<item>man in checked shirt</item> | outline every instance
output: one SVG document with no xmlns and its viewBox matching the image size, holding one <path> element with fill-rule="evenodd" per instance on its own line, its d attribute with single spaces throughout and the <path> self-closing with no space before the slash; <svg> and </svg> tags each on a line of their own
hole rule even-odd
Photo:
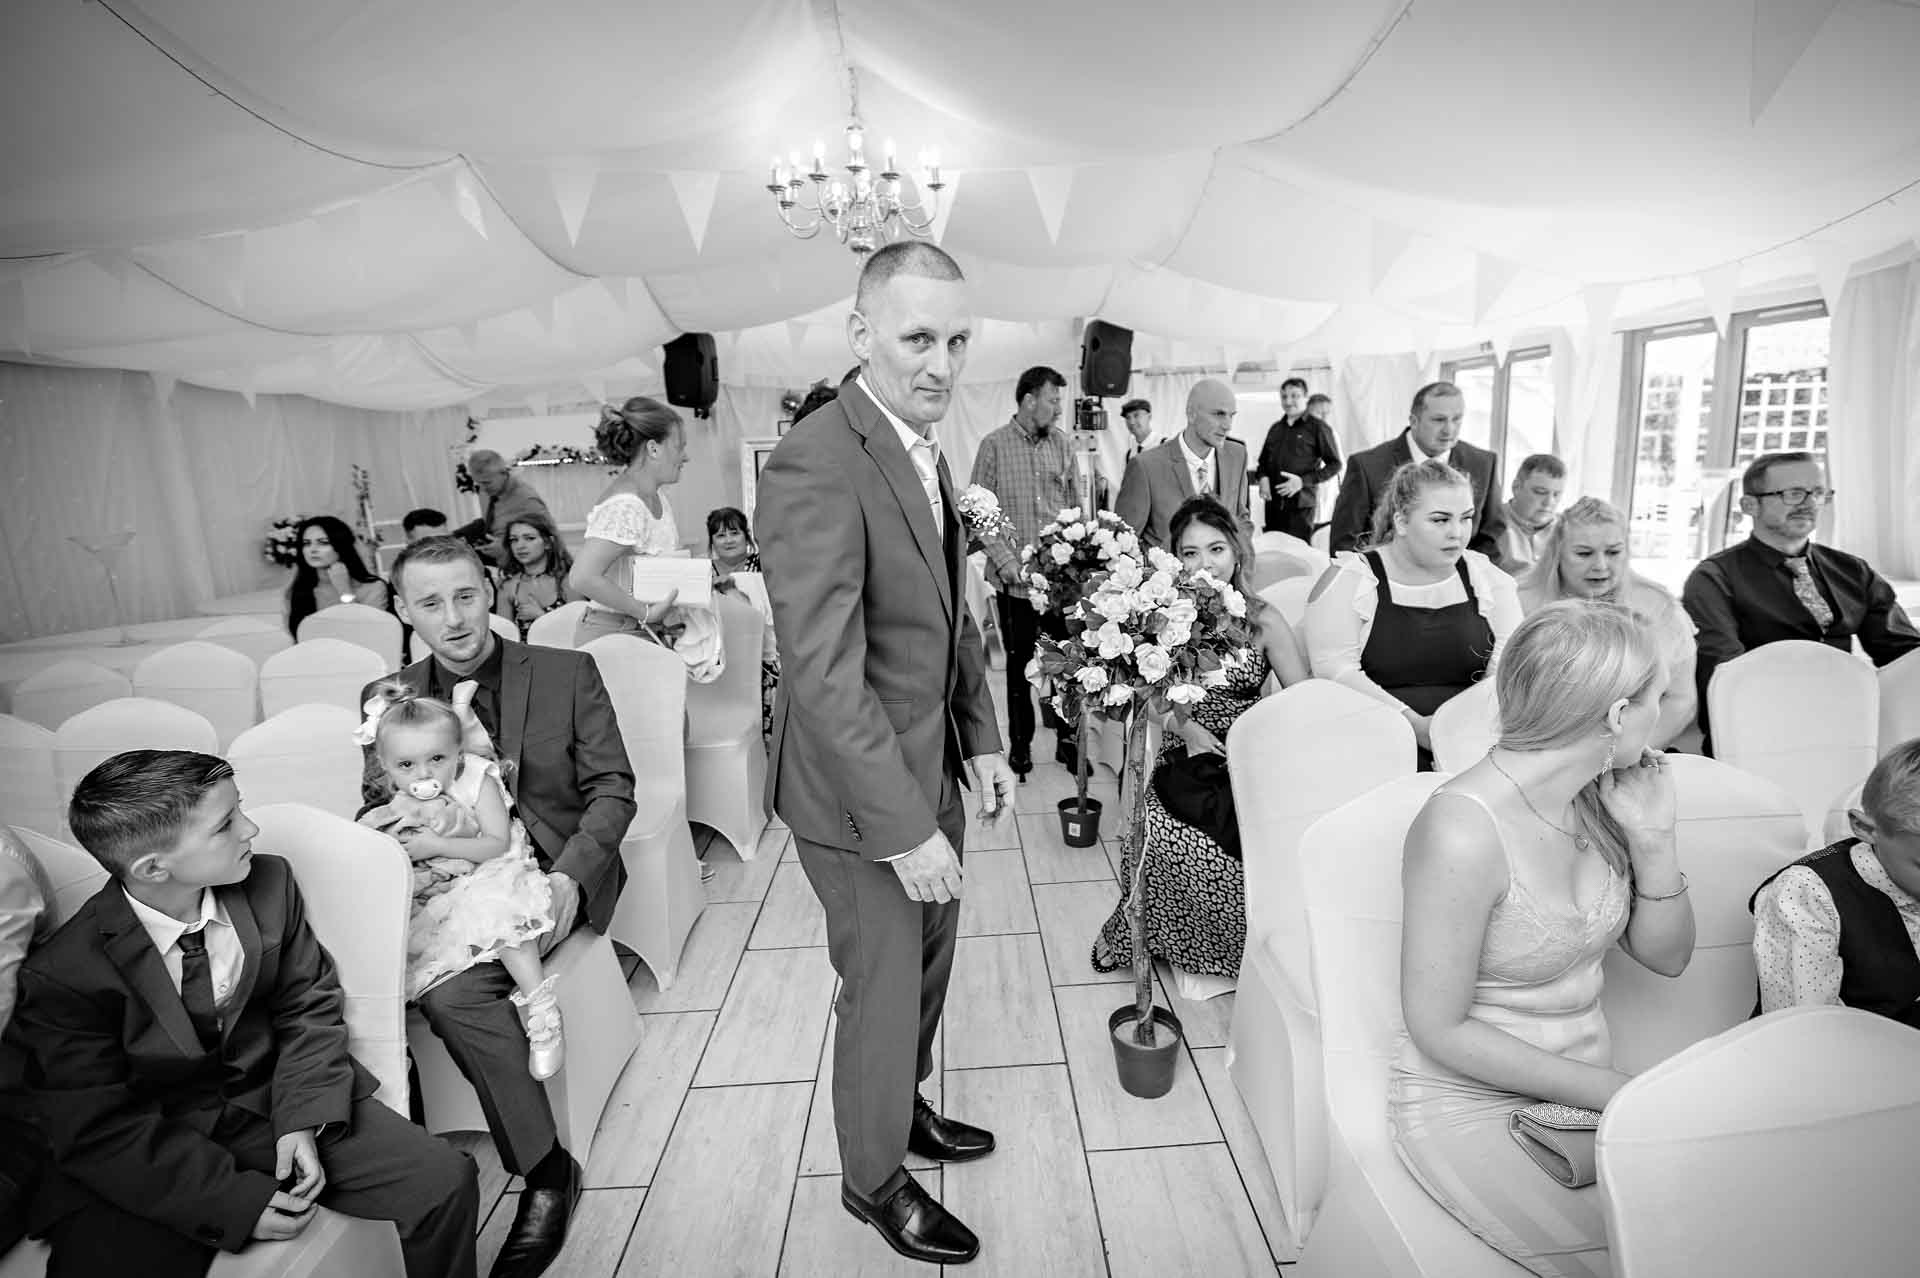
<svg viewBox="0 0 1920 1278">
<path fill-rule="evenodd" d="M 1051 367 L 1037 366 L 1024 371 L 1016 383 L 1016 410 L 1009 423 L 986 436 L 976 454 L 970 482 L 992 491 L 1015 529 L 1012 536 L 987 543 L 987 579 L 996 590 L 1001 635 L 1006 654 L 1009 765 L 1023 782 L 1032 769 L 1031 745 L 1036 726 L 1026 670 L 1040 633 L 1065 638 L 1064 619 L 1055 613 L 1042 615 L 1032 607 L 1021 571 L 1020 549 L 1036 540 L 1041 527 L 1063 509 L 1081 504 L 1072 447 L 1058 427 L 1067 379 Z M 1071 770 L 1078 766 L 1071 726 L 1064 725 L 1051 707 L 1042 703 L 1042 720 L 1057 733 L 1056 761 Z"/>
</svg>

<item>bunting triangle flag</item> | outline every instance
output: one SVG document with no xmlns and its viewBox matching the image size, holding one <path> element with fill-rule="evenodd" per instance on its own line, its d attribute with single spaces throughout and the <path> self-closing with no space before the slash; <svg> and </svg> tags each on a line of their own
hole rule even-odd
<svg viewBox="0 0 1920 1278">
<path fill-rule="evenodd" d="M 682 172 L 667 173 L 697 254 L 702 251 L 716 197 L 720 174 L 716 172 Z"/>
<path fill-rule="evenodd" d="M 1825 302 L 1829 316 L 1836 315 L 1852 265 L 1852 255 L 1847 249 L 1833 243 L 1816 239 L 1805 242 L 1805 247 L 1810 257 L 1813 271 L 1820 293 Z"/>
<path fill-rule="evenodd" d="M 570 245 L 577 247 L 581 230 L 592 199 L 598 175 L 598 167 L 589 161 L 562 165 L 551 170 L 550 177 L 553 192 Z"/>
<path fill-rule="evenodd" d="M 1487 340 L 1493 356 L 1496 369 L 1506 364 L 1513 341 L 1513 331 L 1509 328 L 1503 326 L 1489 329 Z"/>
<path fill-rule="evenodd" d="M 483 239 L 488 238 L 487 222 L 475 180 L 465 166 L 452 169 L 447 180 L 447 191 L 448 197 L 461 218 Z"/>
<path fill-rule="evenodd" d="M 149 374 L 152 380 L 158 401 L 163 407 L 169 404 L 179 379 L 173 374 L 152 369 Z"/>
<path fill-rule="evenodd" d="M 1720 335 L 1726 337 L 1738 292 L 1742 263 L 1732 262 L 1715 267 L 1700 274 L 1698 280 L 1710 314 Z"/>
<path fill-rule="evenodd" d="M 946 170 L 942 172 L 943 188 L 937 193 L 938 202 L 934 212 L 930 234 L 935 245 L 942 244 L 949 224 L 957 195 L 957 190 L 962 174 L 957 170 Z M 923 199 L 934 194 L 928 191 L 923 195 Z"/>
<path fill-rule="evenodd" d="M 1837 0 L 1753 0 L 1750 94 L 1750 121 L 1756 122 L 1837 6 Z"/>
<path fill-rule="evenodd" d="M 1410 321 L 1411 335 L 1413 343 L 1413 352 L 1421 374 L 1421 380 L 1425 382 L 1425 371 L 1430 363 L 1437 343 L 1438 324 L 1431 319 L 1422 317 Z"/>
<path fill-rule="evenodd" d="M 1382 290 L 1390 274 L 1411 245 L 1414 233 L 1396 225 L 1375 220 L 1371 225 L 1370 246 L 1369 287 L 1370 295 L 1378 295 Z"/>
<path fill-rule="evenodd" d="M 245 233 L 228 233 L 204 237 L 201 242 L 202 251 L 228 299 L 237 307 L 245 306 L 246 260 L 247 238 Z"/>
<path fill-rule="evenodd" d="M 1485 253 L 1476 255 L 1474 282 L 1472 323 L 1477 327 L 1481 326 L 1512 283 L 1520 269 L 1517 264 Z"/>
<path fill-rule="evenodd" d="M 623 316 L 629 314 L 631 307 L 631 282 L 627 277 L 609 276 L 599 276 L 596 282 Z"/>
<path fill-rule="evenodd" d="M 1590 348 L 1609 337 L 1621 292 L 1621 286 L 1617 283 L 1601 283 L 1586 286 L 1582 291 L 1582 295 L 1587 317 L 1587 328 L 1582 342 Z"/>
<path fill-rule="evenodd" d="M 1073 165 L 1060 166 L 1037 166 L 1026 170 L 1040 214 L 1051 242 L 1057 244 L 1060 230 L 1071 194 L 1075 173 Z"/>
</svg>

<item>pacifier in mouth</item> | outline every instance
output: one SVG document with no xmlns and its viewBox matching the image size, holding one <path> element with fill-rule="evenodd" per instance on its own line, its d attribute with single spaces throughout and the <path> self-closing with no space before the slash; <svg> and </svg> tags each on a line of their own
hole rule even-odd
<svg viewBox="0 0 1920 1278">
<path fill-rule="evenodd" d="M 408 784 L 407 791 L 410 796 L 418 800 L 430 800 L 440 797 L 442 790 L 440 783 L 435 778 L 424 778 Z"/>
</svg>

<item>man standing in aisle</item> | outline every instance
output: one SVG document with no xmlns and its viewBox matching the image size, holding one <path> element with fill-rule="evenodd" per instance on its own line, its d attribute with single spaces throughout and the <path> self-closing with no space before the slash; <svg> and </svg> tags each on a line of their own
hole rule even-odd
<svg viewBox="0 0 1920 1278">
<path fill-rule="evenodd" d="M 1355 453 L 1349 458 L 1330 525 L 1330 552 L 1357 551 L 1370 541 L 1374 508 L 1396 469 L 1414 460 L 1435 459 L 1446 461 L 1469 477 L 1476 502 L 1476 516 L 1468 547 L 1501 564 L 1501 542 L 1505 526 L 1499 494 L 1498 457 L 1459 439 L 1465 411 L 1463 393 L 1451 382 L 1435 382 L 1422 387 L 1413 398 L 1407 429 L 1391 440 Z"/>
<path fill-rule="evenodd" d="M 1127 400 L 1122 406 L 1121 415 L 1130 437 L 1125 458 L 1125 462 L 1130 462 L 1148 447 L 1153 432 L 1151 403 L 1141 397 Z"/>
<path fill-rule="evenodd" d="M 962 892 L 963 766 L 970 763 L 985 812 L 1003 813 L 1016 783 L 1000 751 L 982 644 L 962 590 L 966 534 L 934 427 L 946 416 L 972 333 L 965 280 L 953 258 L 930 244 L 908 241 L 886 245 L 866 259 L 846 331 L 862 372 L 834 401 L 795 424 L 771 455 L 760 477 L 755 520 L 783 669 L 772 729 L 767 797 L 794 833 L 798 856 L 826 914 L 830 958 L 840 978 L 832 1096 L 842 1168 L 842 1205 L 908 1259 L 961 1264 L 977 1255 L 978 1240 L 904 1169 L 906 1154 L 952 1162 L 982 1157 L 995 1147 L 991 1133 L 941 1116 L 917 1091 L 935 1067 L 932 1053 L 952 965 Z"/>
<path fill-rule="evenodd" d="M 1194 383 L 1187 400 L 1187 427 L 1176 437 L 1141 453 L 1127 465 L 1115 512 L 1138 532 L 1144 544 L 1171 550 L 1169 527 L 1174 512 L 1189 498 L 1200 493 L 1213 494 L 1230 511 L 1250 546 L 1252 533 L 1246 447 L 1228 436 L 1238 404 L 1227 384 L 1211 378 Z"/>
<path fill-rule="evenodd" d="M 543 499 L 529 483 L 516 474 L 498 452 L 483 448 L 469 455 L 468 471 L 485 502 L 483 516 L 454 530 L 453 535 L 473 543 L 486 561 L 497 568 L 506 565 L 505 533 L 510 522 L 531 515 L 542 516 L 550 522 L 556 522 Z"/>
<path fill-rule="evenodd" d="M 1025 370 L 1016 384 L 1016 411 L 1009 423 L 987 435 L 976 452 L 971 481 L 993 492 L 1014 529 L 1012 535 L 990 540 L 984 546 L 989 584 L 995 588 L 1006 661 L 1008 708 L 1008 763 L 1021 781 L 1032 771 L 1031 745 L 1035 730 L 1033 699 L 1025 672 L 1041 633 L 1060 640 L 1066 638 L 1065 618 L 1056 612 L 1038 613 L 1032 606 L 1019 552 L 1037 540 L 1039 530 L 1061 510 L 1081 504 L 1074 452 L 1057 426 L 1066 379 L 1053 368 L 1038 366 Z M 1042 700 L 1041 720 L 1057 734 L 1055 760 L 1071 771 L 1077 768 L 1077 743 L 1049 704 Z"/>
<path fill-rule="evenodd" d="M 1320 485 L 1338 475 L 1342 458 L 1330 427 L 1308 411 L 1308 384 L 1300 377 L 1288 377 L 1281 385 L 1279 396 L 1284 417 L 1272 424 L 1261 449 L 1255 471 L 1265 506 L 1264 524 L 1267 531 L 1282 531 L 1304 542 L 1311 539 Z"/>
</svg>

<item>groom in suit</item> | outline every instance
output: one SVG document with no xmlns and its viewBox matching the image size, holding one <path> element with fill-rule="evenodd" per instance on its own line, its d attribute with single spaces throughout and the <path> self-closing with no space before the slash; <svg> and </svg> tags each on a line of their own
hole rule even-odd
<svg viewBox="0 0 1920 1278">
<path fill-rule="evenodd" d="M 1237 411 L 1237 400 L 1228 385 L 1214 379 L 1204 379 L 1193 385 L 1187 400 L 1187 426 L 1171 440 L 1140 453 L 1127 463 L 1115 511 L 1138 532 L 1144 544 L 1172 551 L 1170 531 L 1171 518 L 1183 503 L 1200 492 L 1216 496 L 1231 514 L 1249 546 L 1253 532 L 1250 513 L 1247 449 L 1228 435 Z"/>
<path fill-rule="evenodd" d="M 843 1171 L 842 1204 L 909 1259 L 958 1265 L 974 1258 L 978 1239 L 905 1172 L 906 1153 L 952 1162 L 991 1152 L 992 1134 L 939 1115 L 916 1091 L 935 1068 L 931 1053 L 948 986 L 960 910 L 963 764 L 971 763 L 987 811 L 1004 811 L 1015 781 L 1000 751 L 981 641 L 962 589 L 966 534 L 934 428 L 946 414 L 971 335 L 965 282 L 954 259 L 932 245 L 908 240 L 873 252 L 862 271 L 847 331 L 861 374 L 782 439 L 760 476 L 755 523 L 781 651 L 782 679 L 772 727 L 768 799 L 793 832 L 800 861 L 826 912 L 830 957 L 841 978 L 833 1077 L 833 1104 Z"/>
<path fill-rule="evenodd" d="M 633 777 L 611 703 L 593 659 L 584 653 L 515 643 L 496 636 L 488 624 L 494 598 L 478 553 L 462 540 L 438 536 L 405 547 L 390 574 L 397 610 L 431 652 L 397 676 L 417 692 L 450 701 L 457 682 L 477 681 L 472 709 L 495 743 L 520 816 L 553 890 L 554 929 L 547 943 L 557 945 L 581 919 L 604 932 L 627 876 L 618 849 L 635 812 Z M 492 1270 L 492 1278 L 537 1278 L 558 1255 L 581 1190 L 581 1167 L 561 1145 L 544 1086 L 528 1073 L 526 1033 L 509 999 L 514 983 L 500 964 L 477 965 L 430 989 L 420 1000 L 421 1011 L 477 1094 L 504 1167 L 527 1180 L 512 1228 Z M 361 817 L 386 799 L 384 775 L 368 746 Z"/>
<path fill-rule="evenodd" d="M 1370 542 L 1374 511 L 1394 472 L 1414 460 L 1439 459 L 1467 475 L 1475 497 L 1476 515 L 1468 546 L 1498 564 L 1503 562 L 1500 545 L 1506 528 L 1496 454 L 1459 440 L 1464 417 L 1464 396 L 1452 382 L 1436 382 L 1420 388 L 1412 402 L 1407 429 L 1393 439 L 1350 455 L 1330 524 L 1330 551 L 1357 551 Z"/>
</svg>

